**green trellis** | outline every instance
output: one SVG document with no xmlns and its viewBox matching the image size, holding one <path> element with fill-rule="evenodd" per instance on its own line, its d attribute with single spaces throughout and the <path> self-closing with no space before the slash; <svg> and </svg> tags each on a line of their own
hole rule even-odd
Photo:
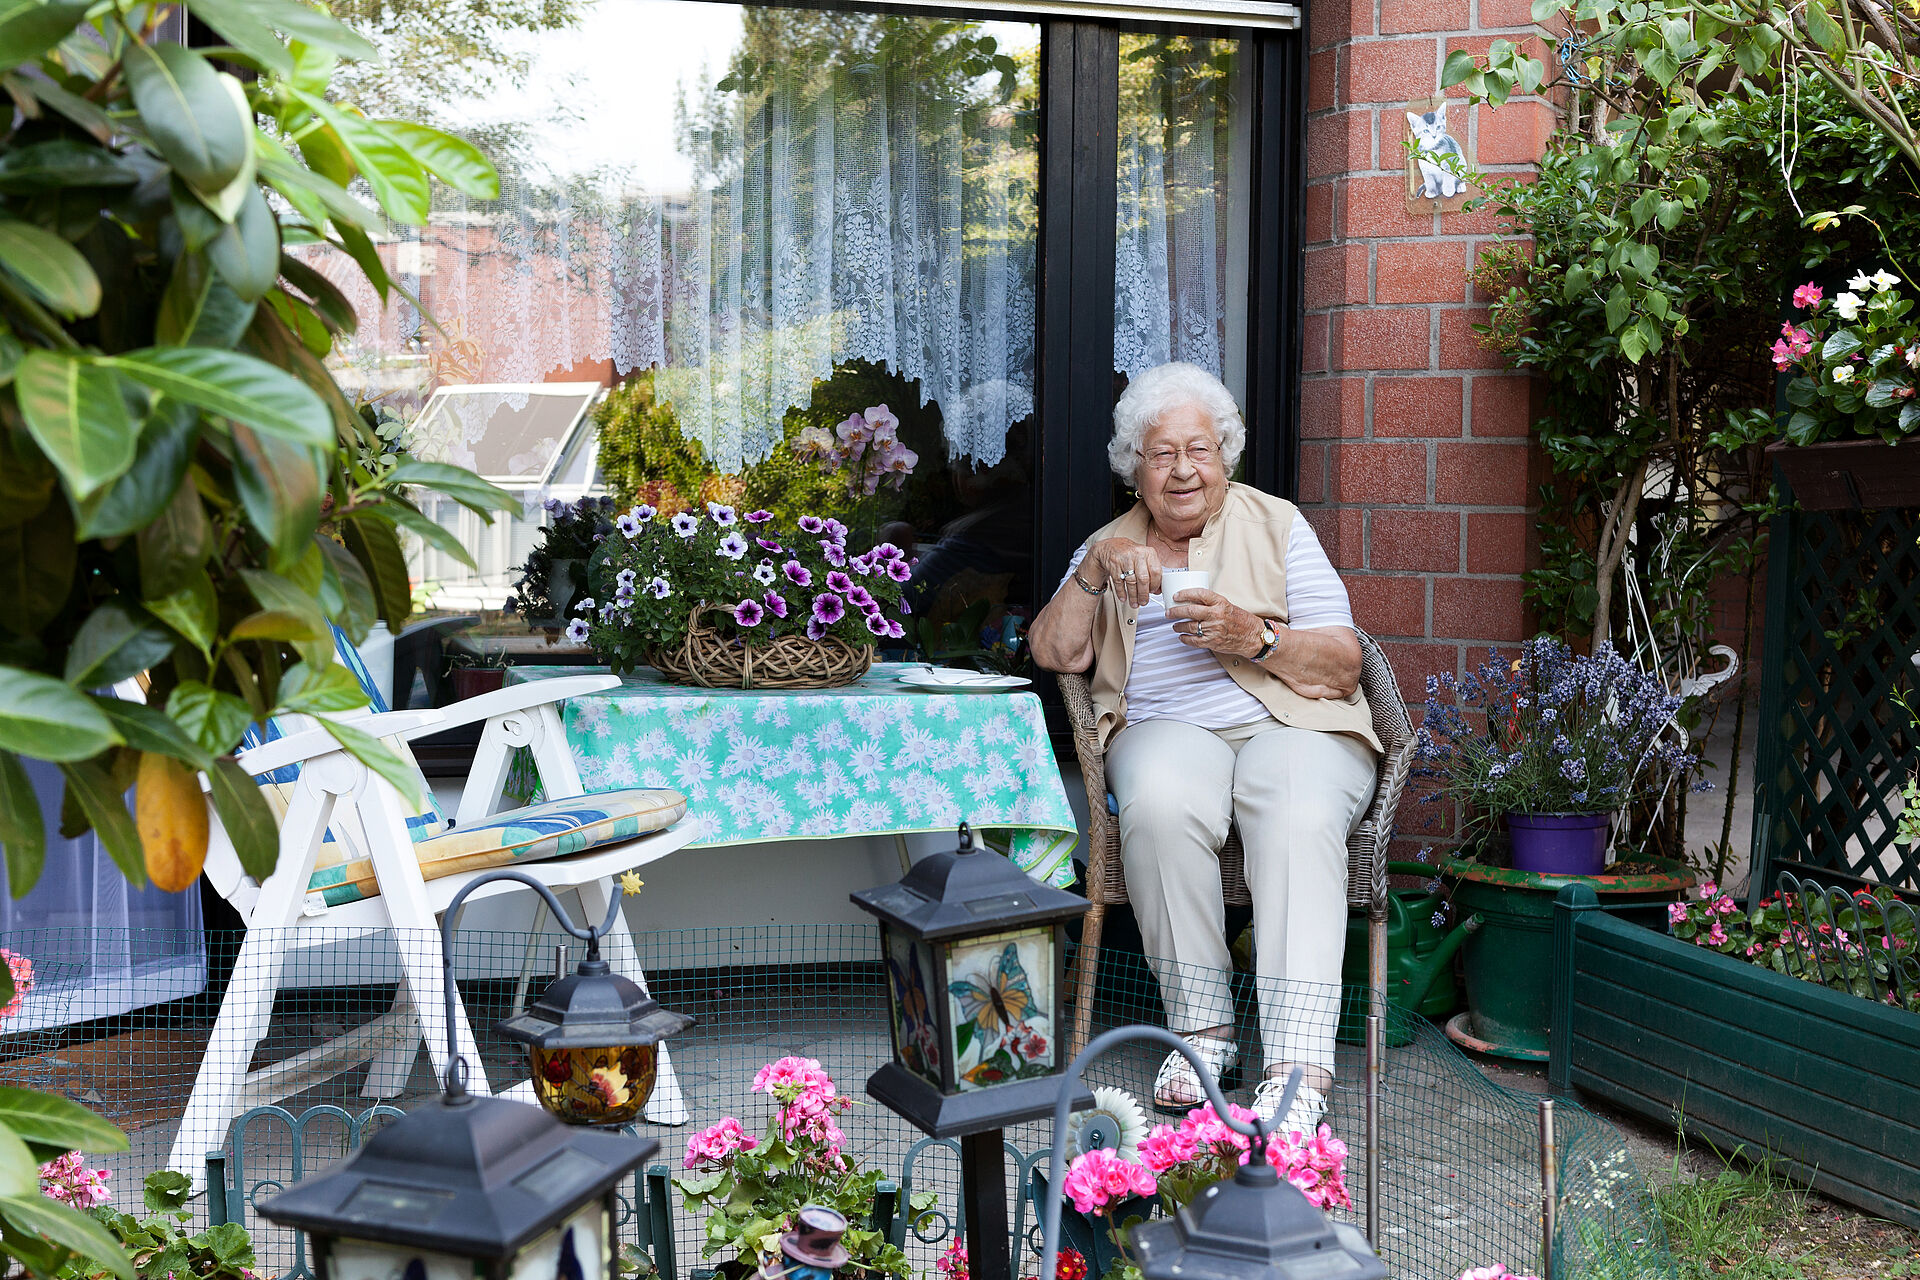
<svg viewBox="0 0 1920 1280">
<path fill-rule="evenodd" d="M 1900 783 L 1920 760 L 1920 742 L 1897 698 L 1910 696 L 1917 682 L 1910 658 L 1920 646 L 1920 504 L 1876 509 L 1808 510 L 1792 505 L 1774 519 L 1770 531 L 1759 745 L 1756 757 L 1752 894 L 1765 894 L 1781 869 L 1816 869 L 1909 888 L 1920 888 L 1920 848 L 1904 849 L 1893 841 Z"/>
</svg>

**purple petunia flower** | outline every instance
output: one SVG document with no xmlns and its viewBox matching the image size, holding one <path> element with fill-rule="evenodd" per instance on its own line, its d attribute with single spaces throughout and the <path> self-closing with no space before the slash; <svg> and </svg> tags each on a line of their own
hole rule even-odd
<svg viewBox="0 0 1920 1280">
<path fill-rule="evenodd" d="M 653 506 L 648 504 L 640 504 L 630 509 L 629 514 L 642 525 L 651 522 L 657 513 L 657 509 Z"/>
<path fill-rule="evenodd" d="M 799 518 L 798 525 L 803 532 L 810 534 L 818 534 L 824 531 L 826 524 L 820 517 L 812 515 L 806 515 Z"/>
<path fill-rule="evenodd" d="M 771 591 L 764 594 L 762 598 L 766 608 L 775 618 L 785 619 L 789 613 L 789 607 L 783 596 Z"/>
<path fill-rule="evenodd" d="M 844 548 L 839 544 L 830 540 L 821 540 L 820 544 L 824 558 L 828 563 L 837 567 L 844 567 L 848 559 Z"/>
<path fill-rule="evenodd" d="M 709 502 L 706 507 L 712 519 L 718 525 L 724 527 L 733 525 L 736 521 L 737 516 L 734 508 L 717 503 Z"/>
<path fill-rule="evenodd" d="M 829 625 L 837 622 L 845 615 L 845 604 L 840 596 L 830 593 L 824 593 L 814 597 L 811 608 L 812 617 L 823 624 Z"/>
<path fill-rule="evenodd" d="M 716 550 L 717 554 L 736 561 L 741 559 L 745 554 L 748 548 L 747 541 L 737 532 L 729 532 L 719 543 Z"/>
<path fill-rule="evenodd" d="M 622 535 L 629 539 L 636 537 L 640 532 L 641 524 L 630 512 L 618 517 L 615 522 L 616 526 Z"/>
<path fill-rule="evenodd" d="M 883 637 L 889 635 L 889 628 L 887 622 L 878 612 L 866 616 L 865 622 L 868 630 L 875 635 Z"/>
<path fill-rule="evenodd" d="M 656 576 L 648 584 L 646 590 L 656 599 L 667 599 L 671 593 L 671 586 L 665 578 Z"/>
<path fill-rule="evenodd" d="M 896 559 L 887 562 L 886 569 L 888 576 L 897 582 L 907 582 L 911 577 L 911 569 L 907 561 Z"/>
<path fill-rule="evenodd" d="M 851 585 L 845 592 L 848 601 L 857 608 L 866 611 L 870 611 L 877 607 L 874 597 L 865 588 L 858 585 Z M 828 582 L 831 586 L 831 574 Z"/>
<path fill-rule="evenodd" d="M 764 619 L 765 611 L 758 601 L 748 598 L 740 601 L 733 610 L 733 617 L 737 624 L 744 627 L 755 627 Z"/>
<path fill-rule="evenodd" d="M 843 571 L 835 570 L 827 574 L 825 581 L 828 588 L 834 592 L 847 593 L 853 589 L 853 583 L 850 577 Z"/>
<path fill-rule="evenodd" d="M 789 581 L 796 586 L 804 588 L 811 586 L 813 580 L 811 571 L 796 560 L 789 560 L 782 567 L 782 571 Z"/>
<path fill-rule="evenodd" d="M 904 635 L 904 626 L 900 621 L 896 620 L 888 621 L 888 636 L 892 639 L 901 639 Z"/>
<path fill-rule="evenodd" d="M 897 546 L 889 542 L 884 542 L 872 548 L 868 554 L 877 559 L 889 560 L 906 558 L 904 552 Z"/>
<path fill-rule="evenodd" d="M 756 537 L 755 542 L 760 548 L 768 552 L 781 553 L 784 549 L 782 545 L 776 541 L 769 539 Z"/>
<path fill-rule="evenodd" d="M 848 533 L 847 526 L 836 519 L 830 518 L 825 521 L 825 528 L 829 536 L 837 543 L 843 543 Z"/>
<path fill-rule="evenodd" d="M 827 634 L 827 627 L 816 619 L 811 619 L 806 623 L 805 633 L 809 640 L 819 640 Z"/>
<path fill-rule="evenodd" d="M 909 601 L 903 596 L 898 605 L 898 612 L 904 616 L 911 615 L 912 609 Z"/>
<path fill-rule="evenodd" d="M 632 588 L 637 579 L 637 571 L 631 568 L 626 568 L 619 571 L 616 576 L 616 586 Z"/>
<path fill-rule="evenodd" d="M 774 518 L 774 514 L 768 510 L 760 509 L 746 514 L 743 519 L 752 524 L 760 524 L 768 522 Z"/>
<path fill-rule="evenodd" d="M 699 520 L 689 512 L 681 512 L 673 517 L 670 523 L 674 532 L 684 538 L 692 538 L 697 531 L 699 526 Z"/>
<path fill-rule="evenodd" d="M 868 552 L 860 556 L 851 558 L 847 565 L 857 573 L 864 576 L 873 573 L 877 563 L 872 553 Z"/>
<path fill-rule="evenodd" d="M 569 642 L 577 644 L 585 642 L 588 637 L 588 624 L 584 618 L 576 618 L 570 622 L 565 630 L 565 637 Z"/>
</svg>

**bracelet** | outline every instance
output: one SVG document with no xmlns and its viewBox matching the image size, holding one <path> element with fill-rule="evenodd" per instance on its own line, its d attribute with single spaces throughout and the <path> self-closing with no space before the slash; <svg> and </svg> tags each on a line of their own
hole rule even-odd
<svg viewBox="0 0 1920 1280">
<path fill-rule="evenodd" d="M 1083 592 L 1093 596 L 1105 595 L 1107 589 L 1107 583 L 1097 588 L 1088 585 L 1075 570 L 1070 576 Z"/>
</svg>

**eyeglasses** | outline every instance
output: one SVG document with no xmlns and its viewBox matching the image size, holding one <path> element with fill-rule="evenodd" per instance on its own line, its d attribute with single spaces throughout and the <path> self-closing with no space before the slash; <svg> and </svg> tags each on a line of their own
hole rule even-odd
<svg viewBox="0 0 1920 1280">
<path fill-rule="evenodd" d="M 1183 456 L 1196 468 L 1205 468 L 1212 464 L 1221 453 L 1217 446 L 1205 443 L 1196 443 L 1181 449 L 1158 448 L 1149 452 L 1135 450 L 1149 468 L 1155 471 L 1167 471 L 1173 466 L 1177 458 Z"/>
</svg>

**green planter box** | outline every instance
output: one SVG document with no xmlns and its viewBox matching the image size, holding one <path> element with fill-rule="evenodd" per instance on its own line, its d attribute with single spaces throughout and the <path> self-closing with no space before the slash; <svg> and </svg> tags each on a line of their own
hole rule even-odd
<svg viewBox="0 0 1920 1280">
<path fill-rule="evenodd" d="M 1576 1088 L 1663 1123 L 1683 1117 L 1687 1130 L 1723 1147 L 1766 1148 L 1800 1182 L 1877 1215 L 1920 1229 L 1920 1017 L 1717 954 L 1609 915 L 1585 886 L 1572 886 L 1556 899 L 1550 1083 L 1557 1089 Z"/>
</svg>

